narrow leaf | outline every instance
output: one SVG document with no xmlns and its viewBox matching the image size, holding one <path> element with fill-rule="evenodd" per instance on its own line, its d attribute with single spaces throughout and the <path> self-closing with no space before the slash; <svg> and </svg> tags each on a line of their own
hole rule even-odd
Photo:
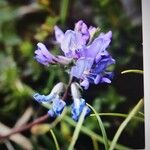
<svg viewBox="0 0 150 150">
<path fill-rule="evenodd" d="M 137 115 L 136 114 L 140 109 L 143 105 L 143 99 L 141 99 L 138 103 L 129 114 L 128 116 L 122 123 L 118 129 L 114 137 L 110 146 L 109 150 L 113 150 L 114 149 L 117 142 L 122 132 L 129 122 L 133 117 L 133 116 Z"/>
<path fill-rule="evenodd" d="M 79 135 L 79 133 L 83 123 L 85 115 L 86 115 L 87 107 L 84 107 L 83 111 L 82 112 L 78 122 L 75 129 L 71 142 L 69 146 L 68 150 L 73 150 L 75 144 Z"/>
<path fill-rule="evenodd" d="M 52 129 L 50 131 L 52 135 L 56 148 L 56 150 L 60 150 L 58 143 L 58 142 L 54 133 Z"/>
<path fill-rule="evenodd" d="M 121 72 L 121 74 L 132 73 L 143 74 L 144 73 L 143 70 L 133 69 L 129 69 L 131 70 L 126 70 Z"/>
<path fill-rule="evenodd" d="M 89 104 L 87 104 L 92 110 L 94 112 L 99 124 L 103 137 L 105 148 L 107 150 L 108 150 L 109 144 L 108 146 L 108 141 L 106 132 L 104 126 L 100 117 L 94 108 Z"/>
<path fill-rule="evenodd" d="M 60 16 L 60 17 L 62 25 L 64 25 L 65 21 L 66 21 L 67 15 L 69 4 L 69 0 L 62 0 L 61 2 L 61 6 L 60 11 L 61 9 Z"/>
<path fill-rule="evenodd" d="M 81 127 L 81 132 L 82 132 L 88 136 L 95 139 L 96 140 L 101 143 L 104 143 L 103 138 L 99 135 L 94 132 L 88 128 L 84 126 Z M 74 127 L 76 127 L 77 123 L 73 121 L 70 117 L 66 116 L 64 116 L 63 120 L 69 124 Z M 129 148 L 120 144 L 116 144 L 115 146 L 116 150 L 131 150 L 131 148 Z M 109 141 L 111 140 L 108 140 L 109 146 L 111 142 Z"/>
<path fill-rule="evenodd" d="M 98 115 L 103 116 L 112 116 L 125 118 L 129 115 L 128 114 L 116 113 L 98 113 Z M 137 120 L 143 122 L 144 120 L 143 116 L 142 118 L 137 116 L 135 116 L 131 119 Z M 97 116 L 94 114 L 89 115 L 92 117 L 93 117 Z"/>
</svg>

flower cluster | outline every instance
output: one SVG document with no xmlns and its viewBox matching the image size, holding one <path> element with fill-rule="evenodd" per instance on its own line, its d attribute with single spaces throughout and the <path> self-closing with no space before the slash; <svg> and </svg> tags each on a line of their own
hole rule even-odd
<svg viewBox="0 0 150 150">
<path fill-rule="evenodd" d="M 49 52 L 45 45 L 41 43 L 37 43 L 37 49 L 35 52 L 35 59 L 40 63 L 48 67 L 51 64 L 60 64 L 70 67 L 68 72 L 72 78 L 77 78 L 80 84 L 84 89 L 88 89 L 90 84 L 111 83 L 112 76 L 113 76 L 112 72 L 108 71 L 109 66 L 115 63 L 115 60 L 111 56 L 106 49 L 109 45 L 111 41 L 112 36 L 112 32 L 110 31 L 106 33 L 99 33 L 99 29 L 91 26 L 89 27 L 81 20 L 75 24 L 74 30 L 68 30 L 64 32 L 57 26 L 54 27 L 55 36 L 56 42 L 59 46 L 64 55 L 58 55 L 56 56 Z M 65 89 L 63 83 L 56 85 L 50 94 L 46 96 L 45 95 L 35 94 L 34 97 L 35 100 L 42 103 L 47 102 L 52 104 L 52 108 L 48 112 L 49 115 L 55 117 L 60 115 L 66 104 L 62 98 L 60 93 Z M 86 104 L 85 100 L 81 97 L 78 91 L 78 87 L 75 83 L 71 83 L 71 92 L 73 99 L 72 109 L 71 114 L 72 112 L 72 118 L 76 121 L 78 120 L 81 113 Z M 85 115 L 88 115 L 90 111 L 89 107 Z"/>
<path fill-rule="evenodd" d="M 48 112 L 48 113 L 51 117 L 55 117 L 59 116 L 62 112 L 65 106 L 66 106 L 66 102 L 62 100 L 61 94 L 65 89 L 65 87 L 63 83 L 57 83 L 52 90 L 49 95 L 41 95 L 37 93 L 33 95 L 34 98 L 37 102 L 42 103 L 47 103 L 51 104 L 51 108 Z M 78 121 L 79 118 L 81 113 L 82 112 L 84 107 L 87 107 L 86 116 L 90 113 L 90 110 L 86 104 L 85 100 L 81 98 L 79 90 L 76 84 L 77 83 L 72 83 L 71 86 L 71 91 L 73 99 L 72 109 L 71 114 L 72 112 L 72 118 L 76 121 Z"/>
<path fill-rule="evenodd" d="M 115 63 L 115 61 L 108 52 L 107 50 L 106 50 L 110 43 L 111 42 L 112 32 L 110 31 L 106 33 L 100 33 L 94 40 L 94 35 L 96 34 L 98 29 L 92 26 L 88 28 L 88 26 L 81 20 L 75 24 L 75 26 L 74 30 L 68 30 L 64 33 L 59 27 L 55 26 L 54 28 L 56 41 L 60 46 L 60 47 L 64 54 L 64 56 L 55 56 L 48 51 L 44 44 L 40 43 L 37 44 L 38 48 L 35 52 L 36 56 L 35 55 L 36 60 L 42 64 L 47 66 L 50 64 L 56 64 L 61 63 L 59 64 L 67 65 L 73 61 L 76 64 L 70 68 L 70 72 L 71 76 L 78 78 L 80 82 L 80 85 L 84 87 L 84 89 L 88 89 L 90 83 L 93 84 L 97 84 L 105 82 L 107 83 L 111 83 L 112 73 L 112 72 L 107 71 L 107 68 L 111 65 Z"/>
</svg>

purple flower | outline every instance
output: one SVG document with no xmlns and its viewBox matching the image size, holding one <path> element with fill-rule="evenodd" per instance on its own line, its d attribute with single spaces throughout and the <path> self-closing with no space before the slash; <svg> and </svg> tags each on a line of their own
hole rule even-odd
<svg viewBox="0 0 150 150">
<path fill-rule="evenodd" d="M 103 58 L 97 63 L 95 63 L 95 66 L 93 65 L 89 73 L 90 74 L 84 75 L 83 80 L 81 84 L 81 85 L 85 87 L 86 90 L 88 88 L 88 84 L 86 83 L 85 85 L 85 81 L 89 81 L 88 82 L 93 84 L 106 83 L 111 83 L 111 80 L 113 76 L 113 73 L 112 72 L 108 72 L 107 69 L 109 66 L 115 63 L 114 59 L 112 59 L 109 55 L 108 58 Z"/>
<path fill-rule="evenodd" d="M 56 56 L 52 55 L 47 49 L 45 45 L 41 43 L 39 43 L 37 44 L 38 48 L 35 52 L 36 56 L 35 54 L 35 59 L 40 63 L 44 65 L 49 66 L 49 64 L 58 64 L 67 65 L 72 62 L 72 58 L 70 58 L 63 56 L 60 55 Z"/>
<path fill-rule="evenodd" d="M 84 57 L 81 58 L 76 61 L 76 65 L 71 68 L 71 72 L 70 72 L 72 76 L 73 76 L 77 78 L 81 78 L 84 72 L 86 75 L 86 72 L 89 72 L 93 64 L 94 60 L 93 58 L 82 58 Z"/>
<path fill-rule="evenodd" d="M 87 45 L 87 50 L 86 48 L 83 54 L 83 57 L 91 57 L 97 60 L 103 55 L 108 55 L 108 51 L 107 53 L 106 49 L 109 45 L 111 41 L 112 33 L 111 31 L 107 32 L 106 34 L 102 33 L 88 46 Z"/>
<path fill-rule="evenodd" d="M 112 73 L 107 71 L 107 69 L 110 65 L 115 63 L 115 62 L 110 55 L 107 50 L 107 48 L 109 45 L 111 41 L 112 36 L 112 32 L 110 31 L 106 33 L 101 33 L 96 39 L 92 40 L 93 36 L 97 31 L 97 28 L 90 26 L 88 29 L 88 26 L 81 20 L 75 24 L 75 26 L 74 30 L 67 30 L 64 34 L 63 32 L 60 28 L 56 26 L 54 27 L 56 40 L 60 45 L 61 49 L 64 53 L 65 56 L 53 56 L 42 43 L 38 43 L 38 50 L 35 51 L 36 56 L 35 57 L 39 62 L 43 64 L 48 66 L 50 64 L 55 64 L 57 63 L 65 65 L 71 64 L 72 61 L 76 64 L 70 69 L 70 74 L 75 77 L 79 79 L 80 79 L 80 84 L 86 89 L 89 87 L 90 83 L 96 84 L 105 82 L 110 83 L 112 77 Z"/>
<path fill-rule="evenodd" d="M 83 86 L 86 90 L 91 84 L 110 83 L 113 76 L 113 73 L 109 71 L 109 66 L 115 63 L 115 61 L 108 52 L 107 49 L 111 41 L 112 36 L 112 32 L 110 31 L 106 33 L 102 33 L 97 36 L 95 33 L 98 33 L 99 29 L 91 26 L 89 27 L 81 20 L 75 24 L 74 30 L 68 30 L 64 32 L 57 26 L 54 27 L 55 36 L 56 40 L 56 43 L 60 45 L 60 47 L 64 54 L 64 56 L 59 55 L 55 56 L 50 53 L 44 44 L 40 43 L 37 44 L 38 48 L 35 52 L 35 59 L 39 62 L 44 65 L 49 66 L 49 64 L 61 64 L 66 66 L 69 72 L 72 77 L 76 77 L 79 81 L 81 86 Z M 66 104 L 62 99 L 62 94 L 65 93 L 66 87 L 63 83 L 58 83 L 54 87 L 49 95 L 41 95 L 37 93 L 33 96 L 36 101 L 42 103 L 50 103 L 52 107 L 47 113 L 52 117 L 59 116 L 62 112 Z M 73 120 L 78 121 L 82 111 L 86 107 L 86 117 L 91 112 L 90 108 L 86 104 L 86 102 L 81 96 L 79 83 L 73 82 L 75 83 L 71 83 L 71 93 L 73 100 L 72 108 L 71 111 Z M 95 35 L 97 37 L 94 39 Z"/>
<path fill-rule="evenodd" d="M 88 28 L 86 24 L 81 20 L 79 21 L 75 24 L 75 29 L 73 29 L 77 32 L 81 33 L 82 35 L 82 39 L 84 39 L 84 44 L 86 44 L 90 37 L 89 29 Z"/>
<path fill-rule="evenodd" d="M 111 80 L 109 79 L 112 79 L 113 73 L 107 71 L 107 68 L 111 65 L 115 63 L 115 60 L 109 55 L 107 56 L 103 56 L 98 62 L 90 63 L 90 66 L 87 62 L 87 59 L 79 59 L 77 62 L 79 63 L 76 66 L 72 67 L 71 74 L 76 77 L 80 79 L 81 79 L 80 85 L 84 87 L 86 89 L 88 89 L 90 83 L 94 84 L 105 83 L 103 82 L 110 83 L 111 83 Z"/>
<path fill-rule="evenodd" d="M 87 43 L 91 37 L 95 33 L 96 29 L 97 28 L 93 27 L 88 28 L 86 24 L 81 20 L 75 24 L 75 26 L 74 30 L 67 30 L 64 34 L 63 31 L 61 29 L 56 26 L 54 28 L 56 41 L 60 44 L 61 49 L 64 53 L 66 57 L 77 59 L 81 57 L 82 57 L 82 53 L 87 49 L 86 46 Z"/>
<path fill-rule="evenodd" d="M 81 33 L 70 30 L 67 30 L 65 33 L 64 37 L 61 43 L 61 50 L 64 52 L 65 56 L 73 58 L 78 58 L 78 54 L 81 48 L 82 49 L 83 49 L 85 45 L 84 38 L 83 40 L 82 35 Z"/>
<path fill-rule="evenodd" d="M 63 110 L 66 105 L 66 103 L 62 100 L 58 98 L 57 98 L 53 100 L 52 108 L 48 111 L 48 113 L 51 117 L 55 117 L 60 115 L 61 114 Z"/>
<path fill-rule="evenodd" d="M 71 110 L 72 115 L 72 119 L 76 121 L 78 121 L 79 118 L 81 113 L 83 110 L 83 109 L 85 106 L 88 107 L 86 112 L 86 116 L 89 115 L 89 114 L 91 111 L 89 107 L 87 106 L 86 105 L 86 104 L 85 100 L 81 98 L 79 99 L 75 98 L 77 99 L 74 99 L 74 102 L 72 106 L 72 112 Z"/>
<path fill-rule="evenodd" d="M 107 68 L 111 65 L 115 63 L 115 61 L 110 55 L 107 51 L 106 49 L 109 45 L 111 40 L 112 34 L 112 33 L 110 30 L 107 34 L 102 33 L 90 44 L 92 45 L 87 46 L 87 48 L 82 51 L 81 56 L 83 56 L 76 61 L 76 65 L 72 67 L 71 71 L 71 75 L 77 78 L 81 79 L 80 85 L 81 85 L 86 89 L 88 89 L 90 83 L 97 84 L 105 82 L 107 83 L 111 83 L 112 73 L 107 71 Z"/>
<path fill-rule="evenodd" d="M 55 63 L 56 59 L 54 55 L 53 55 L 49 52 L 44 44 L 40 43 L 37 44 L 38 48 L 35 52 L 36 56 L 35 54 L 35 59 L 40 63 L 44 65 L 49 66 L 49 64 L 53 63 L 51 64 Z"/>
<path fill-rule="evenodd" d="M 56 40 L 60 45 L 61 43 L 64 38 L 64 34 L 62 30 L 57 26 L 54 26 L 55 36 Z"/>
</svg>

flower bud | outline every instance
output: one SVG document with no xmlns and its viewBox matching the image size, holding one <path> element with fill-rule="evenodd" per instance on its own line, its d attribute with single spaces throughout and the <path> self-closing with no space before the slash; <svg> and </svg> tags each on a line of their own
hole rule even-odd
<svg viewBox="0 0 150 150">
<path fill-rule="evenodd" d="M 52 95 L 59 95 L 64 92 L 65 88 L 65 87 L 64 83 L 60 82 L 56 84 L 53 88 L 51 92 Z"/>
<path fill-rule="evenodd" d="M 79 88 L 76 83 L 72 83 L 71 86 L 71 92 L 73 99 L 80 99 L 81 98 L 81 94 L 80 93 Z"/>
</svg>

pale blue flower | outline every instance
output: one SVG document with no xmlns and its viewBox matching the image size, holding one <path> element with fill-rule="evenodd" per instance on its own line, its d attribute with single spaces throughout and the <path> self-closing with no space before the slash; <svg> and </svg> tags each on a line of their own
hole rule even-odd
<svg viewBox="0 0 150 150">
<path fill-rule="evenodd" d="M 48 113 L 51 117 L 55 117 L 60 115 L 61 114 L 63 110 L 66 105 L 66 103 L 62 100 L 58 98 L 56 98 L 53 100 L 52 107 L 48 112 Z"/>
<path fill-rule="evenodd" d="M 84 99 L 80 98 L 81 99 L 74 99 L 74 101 L 72 107 L 71 114 L 72 112 L 72 119 L 76 121 L 78 121 L 79 118 L 81 113 L 83 110 L 83 109 L 85 106 L 88 107 L 86 112 L 86 116 L 89 115 L 89 114 L 91 111 L 89 107 L 85 105 L 87 104 L 86 103 Z"/>
<path fill-rule="evenodd" d="M 35 93 L 33 96 L 33 97 L 36 101 L 41 103 L 44 102 L 50 102 L 57 96 L 55 94 L 51 94 L 51 93 L 48 95 L 40 95 L 39 93 Z"/>
</svg>

